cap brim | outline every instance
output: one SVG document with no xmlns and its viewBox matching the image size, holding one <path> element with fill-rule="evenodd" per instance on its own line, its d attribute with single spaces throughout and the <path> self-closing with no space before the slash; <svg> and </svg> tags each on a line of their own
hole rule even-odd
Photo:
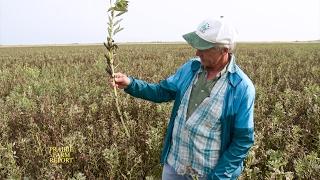
<svg viewBox="0 0 320 180">
<path fill-rule="evenodd" d="M 210 42 L 204 40 L 198 36 L 195 32 L 193 32 L 183 35 L 183 37 L 187 42 L 189 44 L 194 48 L 196 49 L 203 50 L 204 50 L 214 47 L 214 44 Z"/>
</svg>

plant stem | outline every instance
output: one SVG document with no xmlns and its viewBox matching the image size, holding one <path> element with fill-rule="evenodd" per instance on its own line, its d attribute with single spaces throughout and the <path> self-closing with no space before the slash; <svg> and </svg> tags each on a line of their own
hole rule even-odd
<svg viewBox="0 0 320 180">
<path fill-rule="evenodd" d="M 123 127 L 128 138 L 130 138 L 130 135 L 128 129 L 125 124 L 123 116 L 121 112 L 120 106 L 119 103 L 119 99 L 116 86 L 115 88 L 114 86 L 113 90 L 114 94 L 114 98 L 117 111 L 117 112 L 119 116 Z M 111 20 L 109 23 L 109 29 L 110 27 L 109 34 L 109 38 L 107 39 L 108 43 L 112 47 L 113 43 L 114 23 L 113 25 L 113 22 L 115 17 L 114 12 L 114 10 L 111 10 Z M 112 80 L 115 85 L 115 79 L 114 72 L 115 74 L 114 61 L 114 53 L 115 49 L 113 48 L 110 48 L 110 50 L 108 50 L 108 55 L 110 59 L 110 64 L 109 64 L 111 69 L 112 79 Z"/>
</svg>

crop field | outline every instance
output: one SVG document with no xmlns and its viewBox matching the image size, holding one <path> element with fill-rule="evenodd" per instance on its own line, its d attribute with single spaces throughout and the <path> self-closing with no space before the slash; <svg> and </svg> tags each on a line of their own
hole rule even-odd
<svg viewBox="0 0 320 180">
<path fill-rule="evenodd" d="M 162 168 L 160 164 L 160 156 L 163 139 L 170 114 L 172 103 L 157 104 L 134 98 L 120 91 L 120 105 L 131 137 L 126 136 L 114 105 L 113 90 L 108 83 L 109 79 L 105 71 L 104 46 L 63 46 L 41 47 L 0 47 L 0 179 L 153 179 L 160 179 Z M 255 142 L 245 162 L 245 168 L 240 179 L 318 179 L 320 175 L 320 43 L 291 43 L 251 44 L 238 44 L 236 54 L 237 62 L 253 81 L 256 88 L 255 115 Z M 184 44 L 141 44 L 137 45 L 120 45 L 116 56 L 118 64 L 116 70 L 147 81 L 156 83 L 172 74 L 182 64 L 195 55 L 195 50 Z"/>
</svg>

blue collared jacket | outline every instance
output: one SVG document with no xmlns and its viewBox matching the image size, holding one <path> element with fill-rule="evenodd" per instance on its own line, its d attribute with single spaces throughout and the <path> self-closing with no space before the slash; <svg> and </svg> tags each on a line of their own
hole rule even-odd
<svg viewBox="0 0 320 180">
<path fill-rule="evenodd" d="M 222 114 L 220 119 L 221 123 L 221 147 L 220 156 L 217 164 L 210 174 L 208 175 L 208 179 L 236 179 L 241 173 L 243 169 L 243 162 L 250 148 L 254 142 L 253 116 L 255 93 L 255 89 L 252 82 L 247 76 L 235 63 L 235 57 L 232 55 L 228 76 L 228 85 L 224 101 Z M 198 58 L 193 58 L 180 67 L 175 74 L 156 84 L 152 83 L 148 83 L 144 81 L 129 77 L 131 81 L 129 85 L 124 91 L 135 97 L 159 103 L 174 100 L 174 104 L 164 140 L 163 149 L 161 157 L 161 164 L 165 163 L 171 144 L 171 140 L 174 122 L 182 98 L 196 73 L 199 69 L 201 64 Z"/>
</svg>

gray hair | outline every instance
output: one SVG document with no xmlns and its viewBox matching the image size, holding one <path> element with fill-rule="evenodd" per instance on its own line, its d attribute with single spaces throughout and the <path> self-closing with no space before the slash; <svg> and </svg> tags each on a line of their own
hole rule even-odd
<svg viewBox="0 0 320 180">
<path fill-rule="evenodd" d="M 235 42 L 231 44 L 216 44 L 215 46 L 216 48 L 221 50 L 225 48 L 228 48 L 230 53 L 234 53 L 236 48 L 236 43 Z"/>
</svg>

